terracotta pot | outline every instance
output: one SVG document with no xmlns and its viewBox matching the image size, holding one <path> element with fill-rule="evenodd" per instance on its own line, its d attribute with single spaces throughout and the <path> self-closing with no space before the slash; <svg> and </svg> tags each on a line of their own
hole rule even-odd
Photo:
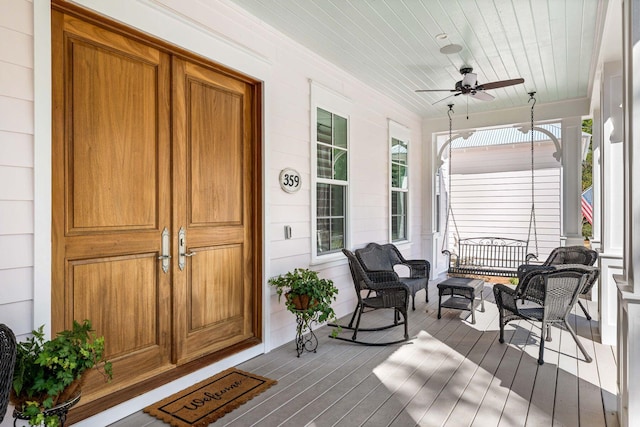
<svg viewBox="0 0 640 427">
<path fill-rule="evenodd" d="M 292 295 L 288 293 L 286 295 L 287 300 L 291 302 L 294 306 L 296 310 L 306 310 L 310 307 L 310 299 L 308 295 Z M 311 306 L 317 305 L 317 302 L 314 302 Z"/>
</svg>

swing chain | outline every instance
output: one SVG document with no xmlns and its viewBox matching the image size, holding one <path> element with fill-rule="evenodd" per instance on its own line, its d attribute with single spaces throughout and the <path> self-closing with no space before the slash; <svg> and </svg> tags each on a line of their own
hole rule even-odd
<svg viewBox="0 0 640 427">
<path fill-rule="evenodd" d="M 449 120 L 449 148 L 448 146 L 449 163 L 447 180 L 448 184 L 447 203 L 447 213 L 445 221 L 445 227 L 441 250 L 444 252 L 445 246 L 448 247 L 449 235 L 449 216 L 453 222 L 455 230 L 454 241 L 454 246 L 457 244 L 458 232 L 457 224 L 454 217 L 451 205 L 451 191 L 452 159 L 452 113 L 454 113 L 453 108 L 454 104 L 448 104 L 449 109 L 447 113 Z"/>
<path fill-rule="evenodd" d="M 534 109 L 537 99 L 534 97 L 537 92 L 533 91 L 528 93 L 530 97 L 529 102 L 533 101 L 531 108 L 531 126 L 530 130 L 531 140 L 531 144 L 530 148 L 531 152 L 531 215 L 529 227 L 529 235 L 526 241 L 529 241 L 531 229 L 533 225 L 535 246 L 536 253 L 535 251 L 536 258 L 538 255 L 538 250 L 537 227 L 535 213 L 535 187 L 534 182 L 535 178 L 534 171 Z"/>
</svg>

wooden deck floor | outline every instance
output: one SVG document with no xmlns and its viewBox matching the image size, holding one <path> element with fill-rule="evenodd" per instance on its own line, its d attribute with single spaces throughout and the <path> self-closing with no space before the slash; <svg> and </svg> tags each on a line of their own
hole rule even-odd
<svg viewBox="0 0 640 427">
<path fill-rule="evenodd" d="M 617 426 L 615 348 L 599 344 L 596 315 L 590 323 L 577 307 L 572 317 L 577 333 L 594 360 L 586 364 L 569 334 L 556 328 L 552 330 L 553 340 L 545 346 L 545 365 L 537 365 L 539 328 L 527 322 L 511 322 L 505 332 L 505 345 L 498 342 L 498 316 L 490 285 L 485 287 L 486 311 L 477 314 L 475 326 L 464 319 L 466 312 L 443 309 L 443 319 L 437 320 L 437 289 L 430 283 L 430 303 L 424 303 L 424 293 L 419 293 L 415 312 L 409 313 L 411 343 L 385 347 L 363 346 L 327 338 L 331 329 L 325 327 L 316 331 L 320 341 L 317 353 L 305 353 L 298 359 L 293 342 L 241 364 L 237 368 L 277 380 L 278 384 L 217 421 L 216 426 L 459 426 Z M 116 423 L 112 427 L 158 427 L 167 425 L 140 411 Z M 360 337 L 371 340 L 391 340 L 402 336 L 399 328 Z M 390 319 L 391 311 L 366 314 L 369 324 Z M 597 304 L 588 301 L 588 307 L 592 315 L 596 314 Z"/>
</svg>

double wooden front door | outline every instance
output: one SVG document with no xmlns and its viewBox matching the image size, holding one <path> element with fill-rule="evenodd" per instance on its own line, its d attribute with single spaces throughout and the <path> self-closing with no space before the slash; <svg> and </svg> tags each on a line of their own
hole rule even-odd
<svg viewBox="0 0 640 427">
<path fill-rule="evenodd" d="M 139 391 L 138 385 L 205 356 L 257 342 L 260 337 L 260 211 L 259 201 L 254 195 L 260 194 L 257 104 L 259 100 L 257 83 L 121 32 L 115 31 L 54 9 L 52 17 L 53 62 L 53 193 L 52 307 L 54 331 L 69 328 L 73 320 L 90 319 L 97 333 L 105 337 L 107 357 L 113 361 L 114 380 L 106 386 L 99 375 L 90 376 L 82 394 L 85 403 L 127 388 Z"/>
</svg>

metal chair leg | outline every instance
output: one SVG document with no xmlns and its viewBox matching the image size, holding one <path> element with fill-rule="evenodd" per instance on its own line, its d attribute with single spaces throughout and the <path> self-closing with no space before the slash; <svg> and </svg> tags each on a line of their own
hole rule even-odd
<svg viewBox="0 0 640 427">
<path fill-rule="evenodd" d="M 578 304 L 582 310 L 585 315 L 585 316 L 587 320 L 592 320 L 592 318 L 587 311 L 583 304 L 578 299 Z"/>
<path fill-rule="evenodd" d="M 548 325 L 547 325 L 543 322 L 541 330 L 540 344 L 539 353 L 538 363 L 539 365 L 543 365 L 544 363 L 544 359 L 543 357 L 544 353 L 544 348 L 547 334 L 548 330 L 547 329 Z"/>
<path fill-rule="evenodd" d="M 579 340 L 576 334 L 566 320 L 565 320 L 564 324 L 566 328 L 572 336 L 578 347 L 584 356 L 586 361 L 588 363 L 592 362 L 592 359 L 586 351 L 586 350 L 582 344 Z"/>
</svg>

